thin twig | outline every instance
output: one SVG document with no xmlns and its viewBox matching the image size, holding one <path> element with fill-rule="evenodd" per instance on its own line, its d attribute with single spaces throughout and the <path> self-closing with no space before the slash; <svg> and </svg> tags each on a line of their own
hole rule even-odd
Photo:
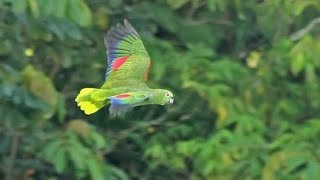
<svg viewBox="0 0 320 180">
<path fill-rule="evenodd" d="M 305 27 L 292 34 L 290 37 L 291 40 L 294 41 L 301 39 L 303 37 L 313 29 L 315 25 L 316 26 L 318 24 L 320 24 L 320 17 L 318 17 L 309 22 L 309 24 Z"/>
</svg>

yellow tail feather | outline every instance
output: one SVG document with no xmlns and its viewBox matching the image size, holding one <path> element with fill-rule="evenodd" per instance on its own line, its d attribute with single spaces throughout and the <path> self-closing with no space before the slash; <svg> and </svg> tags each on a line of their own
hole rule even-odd
<svg viewBox="0 0 320 180">
<path fill-rule="evenodd" d="M 104 96 L 101 96 L 104 90 L 92 88 L 83 88 L 77 96 L 75 100 L 80 108 L 80 109 L 84 111 L 85 114 L 89 115 L 94 113 L 106 105 L 105 99 L 108 97 Z"/>
</svg>

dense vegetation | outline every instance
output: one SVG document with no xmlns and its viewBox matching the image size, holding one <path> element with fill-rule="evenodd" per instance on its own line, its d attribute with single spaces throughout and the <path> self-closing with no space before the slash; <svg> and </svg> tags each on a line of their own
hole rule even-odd
<svg viewBox="0 0 320 180">
<path fill-rule="evenodd" d="M 313 180 L 320 177 L 320 10 L 320 0 L 165 0 L 146 1 L 140 0 L 67 0 L 63 1 L 43 0 L 0 0 L 0 172 L 0 176 L 9 179 L 140 179 L 250 179 L 300 179 Z M 147 106 L 136 108 L 124 118 L 110 119 L 106 108 L 91 116 L 87 116 L 75 105 L 74 98 L 82 87 L 99 87 L 103 83 L 106 64 L 106 58 L 103 37 L 109 27 L 123 21 L 127 17 L 140 34 L 153 61 L 148 84 L 152 87 L 162 87 L 172 90 L 175 95 L 175 104 L 170 107 Z"/>
</svg>

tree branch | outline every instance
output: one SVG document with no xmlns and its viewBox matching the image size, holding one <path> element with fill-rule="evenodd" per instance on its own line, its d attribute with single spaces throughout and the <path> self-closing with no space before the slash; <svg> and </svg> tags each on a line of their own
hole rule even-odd
<svg viewBox="0 0 320 180">
<path fill-rule="evenodd" d="M 292 34 L 290 37 L 291 40 L 294 41 L 301 39 L 303 37 L 313 29 L 315 25 L 316 26 L 318 24 L 320 24 L 320 17 L 318 17 L 314 19 L 305 27 Z"/>
</svg>

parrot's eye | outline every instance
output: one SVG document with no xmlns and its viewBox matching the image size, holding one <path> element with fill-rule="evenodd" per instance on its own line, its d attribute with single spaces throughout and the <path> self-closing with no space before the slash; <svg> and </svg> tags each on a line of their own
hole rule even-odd
<svg viewBox="0 0 320 180">
<path fill-rule="evenodd" d="M 168 93 L 165 94 L 166 97 L 170 97 L 170 94 Z"/>
</svg>

